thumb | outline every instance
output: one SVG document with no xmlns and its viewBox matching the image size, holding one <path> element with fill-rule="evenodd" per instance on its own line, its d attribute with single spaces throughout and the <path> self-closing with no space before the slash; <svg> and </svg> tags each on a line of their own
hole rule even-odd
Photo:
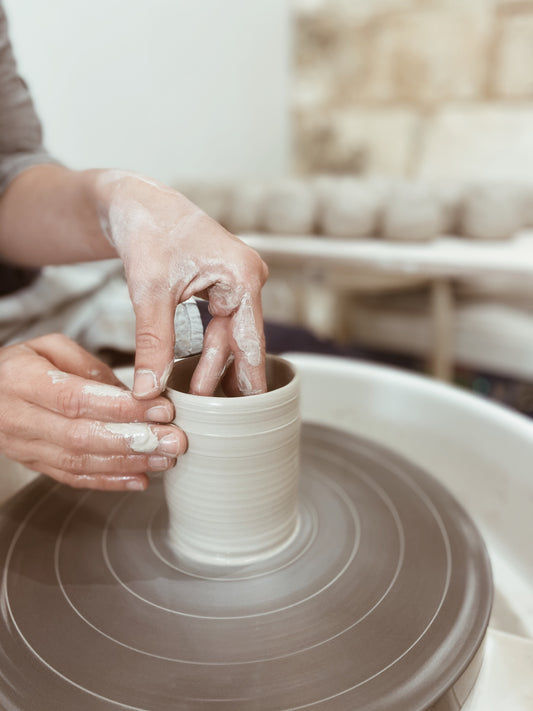
<svg viewBox="0 0 533 711">
<path fill-rule="evenodd" d="M 136 307 L 136 345 L 135 368 L 133 395 L 140 399 L 150 399 L 160 394 L 165 388 L 173 363 L 175 334 L 174 329 L 174 319 L 175 305 L 173 301 L 157 299 L 149 301 Z"/>
</svg>

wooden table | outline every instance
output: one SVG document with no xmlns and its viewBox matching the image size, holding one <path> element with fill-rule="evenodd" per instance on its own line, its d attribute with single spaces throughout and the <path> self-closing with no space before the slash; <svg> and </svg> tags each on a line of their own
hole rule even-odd
<svg viewBox="0 0 533 711">
<path fill-rule="evenodd" d="M 358 294 L 399 291 L 419 286 L 428 286 L 433 336 L 431 358 L 429 369 L 434 376 L 443 380 L 451 380 L 453 372 L 454 280 L 486 276 L 533 277 L 533 232 L 527 231 L 506 242 L 483 242 L 454 237 L 442 237 L 430 242 L 414 243 L 386 242 L 377 238 L 356 240 L 336 239 L 323 236 L 299 236 L 260 234 L 248 234 L 240 236 L 244 241 L 259 252 L 272 270 L 299 274 L 303 284 L 319 281 L 327 286 L 335 296 L 335 320 L 334 335 L 340 341 L 345 340 L 348 333 L 348 317 Z M 305 292 L 299 307 L 301 320 L 305 321 Z"/>
</svg>

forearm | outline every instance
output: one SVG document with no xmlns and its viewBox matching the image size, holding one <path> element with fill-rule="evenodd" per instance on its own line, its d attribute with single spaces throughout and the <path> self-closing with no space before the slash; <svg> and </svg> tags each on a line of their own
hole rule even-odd
<svg viewBox="0 0 533 711">
<path fill-rule="evenodd" d="M 101 203 L 99 199 L 98 184 L 103 171 L 73 171 L 58 165 L 38 165 L 27 170 L 14 179 L 0 200 L 0 259 L 24 266 L 36 266 L 94 260 L 118 256 L 114 248 L 103 233 L 100 218 Z"/>
<path fill-rule="evenodd" d="M 42 165 L 27 170 L 14 179 L 0 201 L 0 258 L 25 266 L 30 266 L 117 257 L 122 259 L 136 318 L 136 374 L 133 392 L 137 398 L 153 398 L 163 390 L 173 362 L 175 334 L 174 321 L 176 305 L 195 295 L 209 299 L 213 319 L 206 337 L 210 347 L 196 369 L 192 389 L 199 394 L 211 394 L 231 357 L 235 393 L 254 394 L 266 390 L 261 290 L 269 272 L 259 255 L 209 217 L 181 194 L 153 180 L 125 171 L 114 170 L 74 172 L 58 166 Z"/>
</svg>

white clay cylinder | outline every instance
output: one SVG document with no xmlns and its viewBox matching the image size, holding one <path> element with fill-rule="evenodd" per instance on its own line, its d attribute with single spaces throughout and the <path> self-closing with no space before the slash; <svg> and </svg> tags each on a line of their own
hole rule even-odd
<svg viewBox="0 0 533 711">
<path fill-rule="evenodd" d="M 238 565 L 251 563 L 272 555 L 287 545 L 296 533 L 298 525 L 299 440 L 300 436 L 299 377 L 290 363 L 274 356 L 267 356 L 267 376 L 268 392 L 263 394 L 229 398 L 222 396 L 204 397 L 188 393 L 189 383 L 198 358 L 187 358 L 177 363 L 168 383 L 168 395 L 174 404 L 176 412 L 175 423 L 188 435 L 188 451 L 179 457 L 176 466 L 164 474 L 165 492 L 169 515 L 168 541 L 176 554 L 203 563 L 221 565 Z"/>
<path fill-rule="evenodd" d="M 526 205 L 524 189 L 511 183 L 497 182 L 490 182 L 471 187 L 465 195 L 461 226 L 461 234 L 465 237 L 472 239 L 489 240 L 502 240 L 509 239 L 526 224 Z"/>
<path fill-rule="evenodd" d="M 437 237 L 442 223 L 441 209 L 437 200 L 430 190 L 421 184 L 406 182 L 399 182 L 392 187 L 385 204 L 382 225 L 382 236 L 387 240 L 410 241 L 429 241 Z"/>
<path fill-rule="evenodd" d="M 295 179 L 288 179 L 277 182 L 266 189 L 263 197 L 262 214 L 262 228 L 269 233 L 306 235 L 315 232 L 316 206 L 315 194 L 308 182 Z"/>
<path fill-rule="evenodd" d="M 438 203 L 440 211 L 440 222 L 438 231 L 439 235 L 458 235 L 466 190 L 465 185 L 457 181 L 437 181 L 430 184 L 428 188 Z"/>
<path fill-rule="evenodd" d="M 235 234 L 258 231 L 261 227 L 261 212 L 265 189 L 261 184 L 247 182 L 236 187 L 229 202 L 225 225 L 229 230 Z"/>
<path fill-rule="evenodd" d="M 377 230 L 379 202 L 377 193 L 369 183 L 356 179 L 344 177 L 335 179 L 320 179 L 316 181 L 316 186 L 319 197 L 319 204 L 318 227 L 321 234 L 336 237 L 349 238 L 370 237 L 375 236 Z"/>
</svg>

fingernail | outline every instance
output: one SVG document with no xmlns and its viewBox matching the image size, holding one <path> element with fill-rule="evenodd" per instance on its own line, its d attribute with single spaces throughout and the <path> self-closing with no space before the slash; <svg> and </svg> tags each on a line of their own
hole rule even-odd
<svg viewBox="0 0 533 711">
<path fill-rule="evenodd" d="M 161 406 L 155 406 L 149 409 L 145 413 L 145 420 L 148 421 L 157 422 L 161 423 L 170 421 L 172 418 L 172 413 L 169 407 Z"/>
<path fill-rule="evenodd" d="M 131 479 L 126 482 L 126 489 L 134 491 L 138 491 L 143 490 L 146 488 L 144 481 L 136 479 Z"/>
<path fill-rule="evenodd" d="M 144 396 L 152 393 L 157 390 L 157 379 L 155 374 L 152 370 L 140 369 L 135 372 L 134 385 L 133 391 L 136 396 Z"/>
<path fill-rule="evenodd" d="M 160 440 L 158 449 L 160 451 L 173 456 L 177 456 L 180 452 L 181 448 L 180 437 L 176 434 L 168 434 Z"/>
<path fill-rule="evenodd" d="M 159 471 L 165 471 L 173 466 L 172 460 L 168 457 L 160 455 L 154 455 L 149 457 L 149 465 L 152 470 Z"/>
</svg>

